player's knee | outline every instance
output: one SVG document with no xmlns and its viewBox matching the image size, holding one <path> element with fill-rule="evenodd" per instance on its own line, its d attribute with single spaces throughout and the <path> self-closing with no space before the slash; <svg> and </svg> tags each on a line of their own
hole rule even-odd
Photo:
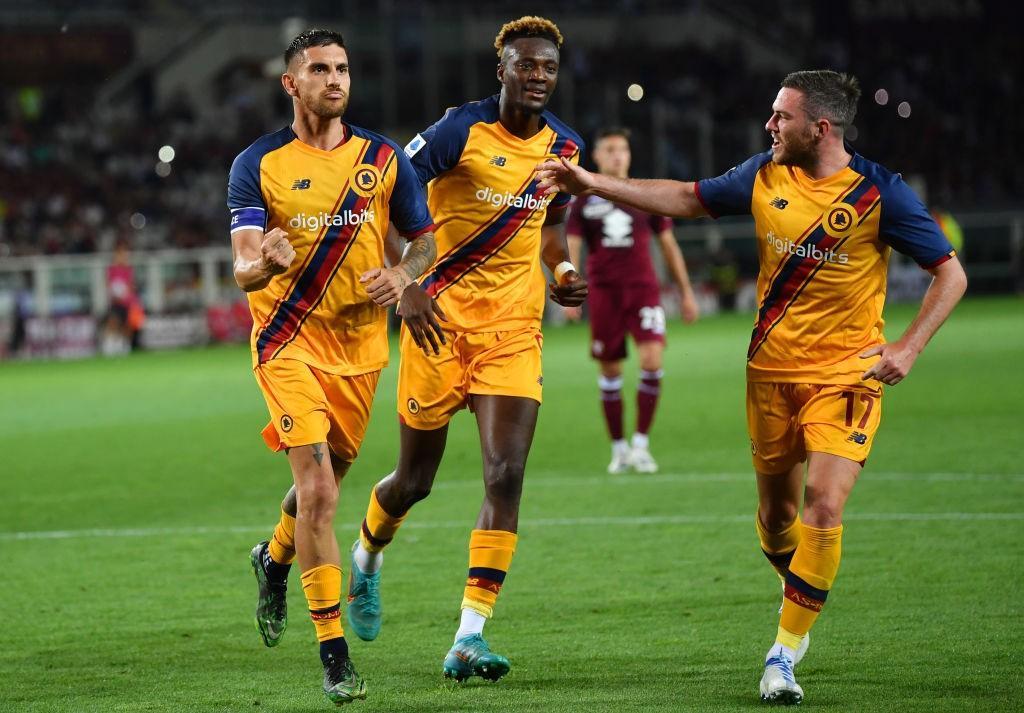
<svg viewBox="0 0 1024 713">
<path fill-rule="evenodd" d="M 797 503 L 785 502 L 774 503 L 762 504 L 759 512 L 759 516 L 766 531 L 770 533 L 778 533 L 787 529 L 795 520 L 797 516 Z"/>
<path fill-rule="evenodd" d="M 839 496 L 808 487 L 805 494 L 803 521 L 808 526 L 818 528 L 829 528 L 838 526 L 842 522 L 843 502 Z"/>
<path fill-rule="evenodd" d="M 488 498 L 510 501 L 518 501 L 521 495 L 524 472 L 524 465 L 521 461 L 505 459 L 495 459 L 486 461 L 484 477 L 485 490 Z"/>
<path fill-rule="evenodd" d="M 428 481 L 415 480 L 399 483 L 399 497 L 403 504 L 403 511 L 407 510 L 417 503 L 427 498 L 431 492 L 431 483 Z"/>
<path fill-rule="evenodd" d="M 330 526 L 333 520 L 338 500 L 338 490 L 333 482 L 322 482 L 318 481 L 303 486 L 297 490 L 297 517 L 308 522 L 315 527 L 320 526 Z"/>
<path fill-rule="evenodd" d="M 662 368 L 662 362 L 661 353 L 651 354 L 641 355 L 639 361 L 640 369 L 645 372 L 659 372 Z"/>
<path fill-rule="evenodd" d="M 600 362 L 600 372 L 603 377 L 607 379 L 616 379 L 621 377 L 623 372 L 621 362 Z"/>
</svg>

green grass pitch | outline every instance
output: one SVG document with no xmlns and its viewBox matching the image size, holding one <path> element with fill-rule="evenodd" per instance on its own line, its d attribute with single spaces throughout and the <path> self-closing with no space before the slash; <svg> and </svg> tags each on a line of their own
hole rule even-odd
<svg viewBox="0 0 1024 713">
<path fill-rule="evenodd" d="M 388 552 L 383 578 L 384 628 L 376 643 L 351 642 L 354 660 L 368 682 L 370 698 L 352 711 L 753 711 L 762 659 L 776 628 L 779 584 L 758 550 L 753 524 L 755 501 L 743 412 L 743 361 L 750 319 L 729 315 L 671 327 L 663 398 L 651 441 L 662 470 L 657 476 L 606 476 L 608 452 L 584 326 L 548 330 L 545 346 L 545 400 L 524 486 L 520 547 L 487 635 L 494 648 L 510 657 L 514 669 L 501 683 L 449 684 L 441 679 L 441 662 L 455 630 L 465 573 L 467 540 L 481 496 L 479 451 L 472 416 L 458 415 L 433 495 L 418 506 Z M 291 627 L 278 649 L 264 649 L 252 622 L 256 586 L 247 562 L 251 544 L 269 536 L 289 477 L 285 460 L 266 451 L 258 434 L 267 417 L 242 347 L 231 347 L 68 363 L 0 364 L 0 711 L 325 711 L 315 640 L 296 573 L 291 577 Z M 848 505 L 842 569 L 798 675 L 806 691 L 805 708 L 824 711 L 1018 710 L 1024 697 L 1024 435 L 1024 300 L 966 301 L 936 338 L 905 383 L 887 390 L 882 427 L 872 457 Z M 371 484 L 392 468 L 397 444 L 393 365 L 385 372 L 362 455 L 344 484 L 337 531 L 344 551 L 355 537 Z M 914 312 L 904 307 L 890 309 L 889 338 L 898 336 Z M 636 364 L 627 369 L 628 419 L 632 420 Z"/>
</svg>

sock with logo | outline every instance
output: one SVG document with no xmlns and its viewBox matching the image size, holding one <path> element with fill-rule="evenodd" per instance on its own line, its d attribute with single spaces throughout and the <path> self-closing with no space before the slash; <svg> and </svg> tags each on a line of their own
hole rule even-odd
<svg viewBox="0 0 1024 713">
<path fill-rule="evenodd" d="M 286 581 L 295 555 L 294 539 L 295 535 L 295 518 L 290 515 L 282 509 L 279 521 L 274 530 L 273 535 L 264 554 L 263 564 L 269 578 L 279 582 Z"/>
<path fill-rule="evenodd" d="M 794 650 L 816 621 L 836 577 L 841 557 L 842 526 L 824 529 L 811 527 L 801 522 L 799 526 L 801 531 L 799 543 L 792 558 L 785 581 L 785 595 L 776 642 Z"/>
<path fill-rule="evenodd" d="M 800 540 L 801 528 L 801 522 L 799 516 L 789 525 L 778 532 L 772 533 L 767 530 L 761 520 L 760 515 L 756 513 L 755 518 L 757 533 L 760 541 L 762 552 L 784 582 L 789 570 L 790 564 Z"/>
<path fill-rule="evenodd" d="M 380 505 L 374 488 L 371 493 L 366 515 L 361 526 L 359 543 L 354 554 L 356 562 L 362 572 L 366 574 L 373 574 L 379 570 L 382 563 L 382 551 L 392 540 L 407 515 L 396 517 L 386 512 Z"/>
<path fill-rule="evenodd" d="M 342 581 L 342 573 L 339 565 L 325 564 L 310 569 L 302 573 L 301 578 L 303 590 L 306 597 L 318 640 L 322 643 L 326 641 L 344 636 L 340 615 L 340 601 Z"/>
<path fill-rule="evenodd" d="M 655 371 L 641 370 L 640 381 L 637 388 L 637 433 L 644 435 L 648 434 L 653 421 L 660 393 L 660 387 L 663 371 L 659 369 Z"/>
<path fill-rule="evenodd" d="M 601 375 L 598 380 L 599 387 L 601 392 L 601 398 L 604 415 L 610 437 L 615 442 L 623 440 L 623 407 L 621 393 L 623 381 L 621 376 L 610 378 Z"/>
<path fill-rule="evenodd" d="M 471 609 L 486 620 L 490 618 L 510 565 L 517 544 L 517 534 L 507 531 L 474 529 L 471 534 L 469 546 L 469 568 L 462 606 L 462 610 Z"/>
</svg>

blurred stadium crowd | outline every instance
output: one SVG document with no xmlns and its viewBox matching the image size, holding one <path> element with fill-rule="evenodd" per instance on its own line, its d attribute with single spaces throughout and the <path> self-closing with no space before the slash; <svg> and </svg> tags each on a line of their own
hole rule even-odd
<svg viewBox="0 0 1024 713">
<path fill-rule="evenodd" d="M 583 47 L 574 42 L 572 22 L 562 24 L 567 37 L 562 72 L 573 74 L 568 118 L 587 136 L 610 119 L 635 126 L 634 174 L 697 178 L 702 170 L 697 141 L 710 139 L 715 174 L 767 145 L 757 131 L 766 119 L 782 73 L 751 58 L 742 32 L 757 32 L 792 57 L 792 68 L 828 67 L 856 73 L 864 90 L 853 143 L 858 150 L 907 174 L 923 177 L 929 201 L 950 207 L 997 208 L 1009 206 L 1024 193 L 1024 174 L 1009 157 L 1020 154 L 1019 105 L 1014 76 L 1024 64 L 1024 51 L 1015 33 L 994 31 L 1016 21 L 1019 11 L 1008 5 L 972 1 L 937 3 L 862 0 L 849 4 L 782 2 L 770 10 L 751 3 L 730 3 L 724 12 L 742 33 L 713 45 L 688 40 L 676 46 L 652 45 L 629 28 L 631 15 L 664 9 L 665 3 L 564 2 L 547 9 L 554 20 L 589 13 L 615 15 L 619 36 Z M 0 256 L 109 251 L 122 242 L 137 250 L 227 244 L 226 175 L 232 158 L 255 138 L 286 123 L 291 107 L 263 66 L 243 60 L 217 74 L 214 106 L 196 106 L 184 91 L 170 101 L 156 102 L 146 73 L 135 79 L 125 99 L 98 108 L 94 99 L 110 70 L 57 72 L 22 83 L 7 75 L 0 91 Z M 480 97 L 464 95 L 458 77 L 440 82 L 440 105 L 429 115 L 425 106 L 402 103 L 399 125 L 387 125 L 377 106 L 360 99 L 365 87 L 380 80 L 380 68 L 355 56 L 351 121 L 405 140 L 437 118 L 442 108 Z M 365 8 L 352 20 L 308 2 L 309 15 L 353 35 L 377 18 Z M 401 20 L 396 28 L 401 71 L 420 56 L 424 34 Z M 653 102 L 668 108 L 662 136 L 651 137 Z M 625 102 L 628 84 L 640 82 L 649 101 Z M 705 117 L 716 130 L 698 139 L 693 129 L 693 116 Z M 482 45 L 473 58 L 485 70 L 496 60 Z M 17 31 L 0 33 L 7 46 L 0 54 L 17 52 Z M 612 118 L 606 110 L 610 91 L 626 105 Z M 381 3 L 400 18 L 416 4 Z M 123 16 L 120 29 L 131 42 L 131 17 Z M 502 2 L 486 9 L 499 19 Z M 70 31 L 87 35 L 92 29 L 86 24 Z M 268 60 L 278 54 L 279 47 L 267 47 Z M 437 72 L 459 71 L 438 62 Z M 565 114 L 565 105 L 554 102 L 555 113 Z M 508 6 L 508 18 L 523 11 Z M 669 3 L 674 8 L 702 3 Z"/>
</svg>

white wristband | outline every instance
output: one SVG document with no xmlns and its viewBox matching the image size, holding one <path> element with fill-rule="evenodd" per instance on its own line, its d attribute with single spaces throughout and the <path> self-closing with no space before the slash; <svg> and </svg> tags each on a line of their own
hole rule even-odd
<svg viewBox="0 0 1024 713">
<path fill-rule="evenodd" d="M 554 276 L 556 284 L 562 284 L 562 279 L 566 273 L 571 271 L 575 272 L 576 270 L 575 266 L 570 261 L 563 261 L 554 268 Z"/>
</svg>

